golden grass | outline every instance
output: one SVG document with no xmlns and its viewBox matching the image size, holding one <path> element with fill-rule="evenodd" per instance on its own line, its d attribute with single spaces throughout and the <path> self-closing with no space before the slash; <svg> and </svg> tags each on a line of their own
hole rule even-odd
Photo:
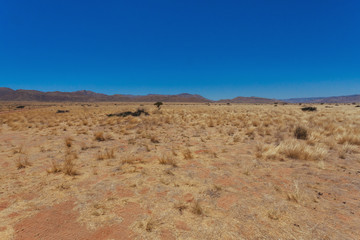
<svg viewBox="0 0 360 240">
<path fill-rule="evenodd" d="M 109 149 L 107 148 L 103 151 L 99 151 L 97 155 L 97 160 L 111 159 L 115 158 L 115 149 L 113 148 Z"/>
<path fill-rule="evenodd" d="M 177 167 L 177 163 L 174 157 L 170 156 L 163 156 L 159 158 L 159 163 L 163 165 L 170 165 L 174 167 Z"/>
<path fill-rule="evenodd" d="M 341 144 L 347 144 L 345 143 L 356 145 L 360 145 L 360 134 L 358 133 L 345 133 L 345 134 L 338 137 L 338 143 Z"/>
<path fill-rule="evenodd" d="M 53 160 L 51 162 L 51 167 L 48 169 L 47 170 L 48 173 L 58 173 L 62 171 L 61 166 L 60 168 L 59 164 L 55 163 L 57 162 Z"/>
<path fill-rule="evenodd" d="M 25 167 L 31 166 L 31 165 L 29 161 L 27 156 L 19 156 L 16 160 L 16 165 L 17 169 L 18 169 L 27 168 Z"/>
<path fill-rule="evenodd" d="M 79 173 L 77 169 L 76 168 L 74 160 L 78 158 L 78 157 L 76 153 L 72 152 L 67 152 L 65 156 L 65 159 L 63 165 L 62 172 L 67 175 L 72 176 L 79 175 Z"/>
<path fill-rule="evenodd" d="M 333 223 L 355 229 L 351 221 L 356 218 L 353 185 L 358 175 L 360 146 L 360 123 L 359 108 L 345 105 L 327 107 L 318 105 L 318 112 L 302 112 L 299 105 L 243 105 L 167 104 L 159 111 L 153 106 L 148 106 L 150 115 L 137 117 L 106 117 L 110 113 L 132 111 L 139 106 L 135 103 L 127 104 L 95 103 L 90 106 L 75 103 L 62 105 L 71 111 L 67 114 L 54 114 L 61 104 L 55 104 L 31 110 L 0 115 L 2 166 L 5 170 L 0 173 L 0 177 L 4 183 L 4 199 L 11 196 L 8 186 L 15 186 L 13 195 L 36 189 L 41 194 L 30 203 L 37 207 L 37 201 L 43 205 L 74 199 L 79 213 L 78 221 L 89 229 L 101 228 L 126 218 L 126 214 L 118 215 L 124 209 L 136 209 L 140 213 L 130 228 L 143 239 L 158 239 L 163 228 L 173 230 L 179 238 L 235 239 L 239 236 L 246 239 L 253 235 L 242 235 L 232 226 L 239 223 L 244 225 L 243 230 L 251 229 L 256 239 L 313 239 L 327 239 L 322 233 L 336 227 Z M 11 225 L 20 220 L 7 218 L 10 210 L 4 212 L 5 224 Z M 306 226 L 314 226 L 319 222 L 324 223 L 321 227 L 321 233 L 310 230 Z M 350 220 L 345 224 L 335 219 L 328 221 L 335 214 Z M 336 235 L 337 239 L 353 239 L 353 235 Z M 266 230 L 256 231 L 255 226 L 261 226 Z M 114 200 L 108 201 L 107 193 L 112 195 Z M 142 228 L 137 228 L 138 222 L 143 222 Z M 301 224 L 301 230 L 295 224 Z M 185 222 L 187 226 L 177 222 Z"/>
<path fill-rule="evenodd" d="M 183 155 L 186 160 L 188 160 L 193 159 L 193 155 L 191 151 L 189 150 L 191 149 L 187 149 L 183 151 Z"/>
<path fill-rule="evenodd" d="M 295 159 L 308 160 L 320 160 L 324 159 L 327 153 L 327 149 L 321 146 L 311 147 L 302 142 L 291 140 L 293 141 L 288 140 L 290 141 L 282 143 L 279 146 L 278 151 L 286 156 L 286 157 Z"/>
</svg>

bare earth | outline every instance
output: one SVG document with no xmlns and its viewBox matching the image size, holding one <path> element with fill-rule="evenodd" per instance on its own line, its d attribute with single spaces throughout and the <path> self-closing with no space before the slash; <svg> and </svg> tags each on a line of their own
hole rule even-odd
<svg viewBox="0 0 360 240">
<path fill-rule="evenodd" d="M 32 240 L 79 239 L 258 239 L 360 239 L 360 109 L 352 105 L 317 105 L 318 110 L 314 112 L 302 112 L 299 105 L 219 105 L 193 104 L 165 104 L 159 112 L 153 104 L 143 104 L 142 108 L 149 112 L 149 116 L 109 117 L 105 114 L 136 110 L 141 104 L 88 103 L 84 104 L 31 104 L 23 109 L 14 109 L 15 104 L 1 103 L 0 112 L 0 239 Z M 296 127 L 303 127 L 308 135 L 297 138 L 294 134 Z M 65 113 L 55 113 L 58 109 L 70 111 Z"/>
</svg>

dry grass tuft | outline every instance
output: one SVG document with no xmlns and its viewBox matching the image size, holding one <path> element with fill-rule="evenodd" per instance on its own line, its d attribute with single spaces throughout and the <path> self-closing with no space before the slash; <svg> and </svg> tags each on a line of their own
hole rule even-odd
<svg viewBox="0 0 360 240">
<path fill-rule="evenodd" d="M 134 155 L 133 153 L 127 153 L 122 156 L 122 161 L 120 161 L 124 164 L 131 164 L 142 163 L 144 162 L 142 158 Z"/>
<path fill-rule="evenodd" d="M 65 160 L 63 165 L 62 172 L 67 175 L 72 176 L 79 175 L 79 173 L 75 168 L 75 166 L 74 161 L 77 157 L 76 153 L 67 153 L 65 157 Z"/>
<path fill-rule="evenodd" d="M 189 150 L 191 149 L 187 149 L 183 151 L 183 155 L 186 160 L 193 159 L 193 155 L 191 151 Z"/>
<path fill-rule="evenodd" d="M 105 150 L 106 156 L 107 159 L 111 159 L 115 158 L 115 149 L 113 148 L 109 149 L 107 149 Z"/>
<path fill-rule="evenodd" d="M 327 153 L 327 150 L 323 147 L 319 146 L 311 147 L 307 145 L 303 142 L 293 141 L 287 141 L 289 142 L 284 142 L 280 144 L 278 151 L 279 152 L 283 154 L 287 157 L 294 159 L 307 160 L 320 160 L 324 159 Z"/>
<path fill-rule="evenodd" d="M 159 139 L 155 136 L 151 136 L 150 139 L 152 143 L 160 143 Z"/>
<path fill-rule="evenodd" d="M 298 184 L 296 181 L 294 184 L 294 191 L 293 191 L 289 193 L 287 193 L 287 200 L 292 201 L 298 203 L 300 203 L 301 199 L 301 195 L 299 189 Z"/>
<path fill-rule="evenodd" d="M 71 137 L 67 137 L 66 139 L 65 137 L 65 146 L 69 148 L 72 146 L 73 139 Z"/>
<path fill-rule="evenodd" d="M 341 144 L 347 143 L 350 144 L 356 145 L 360 145 L 360 136 L 359 134 L 349 133 L 348 133 L 343 135 L 338 138 L 338 143 Z"/>
<path fill-rule="evenodd" d="M 183 214 L 183 211 L 187 209 L 188 207 L 185 203 L 181 202 L 179 202 L 175 204 L 174 207 L 174 208 L 178 210 L 180 214 Z"/>
<path fill-rule="evenodd" d="M 104 133 L 102 132 L 96 132 L 94 135 L 95 140 L 98 141 L 105 141 Z"/>
<path fill-rule="evenodd" d="M 29 163 L 28 158 L 27 156 L 23 157 L 21 155 L 18 159 L 17 157 L 16 164 L 17 169 L 27 168 L 25 167 L 30 166 L 31 166 L 30 161 Z"/>
<path fill-rule="evenodd" d="M 347 158 L 346 157 L 346 154 L 358 153 L 358 149 L 356 145 L 348 144 L 350 143 L 345 143 L 341 148 L 339 152 L 339 157 L 343 159 Z"/>
<path fill-rule="evenodd" d="M 145 228 L 147 232 L 152 232 L 154 230 L 156 223 L 153 219 L 154 218 L 150 218 L 148 222 L 146 224 Z"/>
<path fill-rule="evenodd" d="M 25 146 L 21 145 L 20 146 L 14 149 L 13 152 L 15 154 L 20 153 L 24 153 L 24 147 Z"/>
<path fill-rule="evenodd" d="M 58 173 L 62 171 L 61 167 L 56 163 L 57 162 L 53 160 L 52 162 L 51 160 L 51 168 L 47 169 L 47 172 L 50 173 Z"/>
<path fill-rule="evenodd" d="M 177 164 L 175 158 L 174 158 L 170 156 L 163 156 L 159 158 L 159 163 L 163 165 L 170 165 L 174 167 L 177 167 Z"/>
<path fill-rule="evenodd" d="M 115 158 L 115 152 L 114 148 L 109 149 L 107 148 L 106 147 L 105 151 L 99 151 L 97 155 L 97 160 L 111 159 Z"/>
<path fill-rule="evenodd" d="M 197 200 L 197 202 L 196 200 L 192 206 L 191 211 L 191 212 L 196 215 L 203 215 L 203 213 L 204 213 L 199 200 Z"/>
<path fill-rule="evenodd" d="M 279 220 L 281 216 L 281 215 L 280 211 L 276 209 L 273 209 L 268 212 L 268 217 L 273 220 Z"/>
</svg>

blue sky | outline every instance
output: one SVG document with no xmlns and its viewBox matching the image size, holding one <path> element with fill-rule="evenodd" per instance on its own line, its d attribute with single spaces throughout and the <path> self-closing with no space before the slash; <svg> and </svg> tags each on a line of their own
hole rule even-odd
<svg viewBox="0 0 360 240">
<path fill-rule="evenodd" d="M 47 91 L 73 91 L 85 89 L 110 94 L 146 94 L 150 93 L 171 94 L 186 92 L 200 94 L 211 99 L 232 98 L 238 96 L 256 96 L 274 98 L 325 96 L 360 94 L 360 1 L 305 0 L 299 1 L 276 0 L 220 1 L 205 0 L 201 1 L 192 0 L 172 1 L 167 0 L 109 1 L 82 1 L 14 0 L 8 1 L 0 0 L 0 85 L 16 89 L 33 89 Z"/>
</svg>

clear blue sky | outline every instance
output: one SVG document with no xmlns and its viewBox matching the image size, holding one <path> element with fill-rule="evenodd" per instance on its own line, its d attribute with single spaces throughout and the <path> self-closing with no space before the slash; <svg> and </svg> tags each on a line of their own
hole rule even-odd
<svg viewBox="0 0 360 240">
<path fill-rule="evenodd" d="M 83 89 L 110 94 L 116 93 L 129 94 L 146 94 L 151 93 L 170 94 L 186 92 L 200 94 L 211 99 L 230 98 L 238 96 L 254 96 L 280 98 L 360 94 L 360 1 L 332 0 L 291 1 L 285 0 L 211 1 L 181 0 L 93 1 L 63 0 L 59 1 L 41 0 L 0 0 L 0 85 L 17 89 L 34 89 L 46 91 L 74 91 Z"/>
</svg>

